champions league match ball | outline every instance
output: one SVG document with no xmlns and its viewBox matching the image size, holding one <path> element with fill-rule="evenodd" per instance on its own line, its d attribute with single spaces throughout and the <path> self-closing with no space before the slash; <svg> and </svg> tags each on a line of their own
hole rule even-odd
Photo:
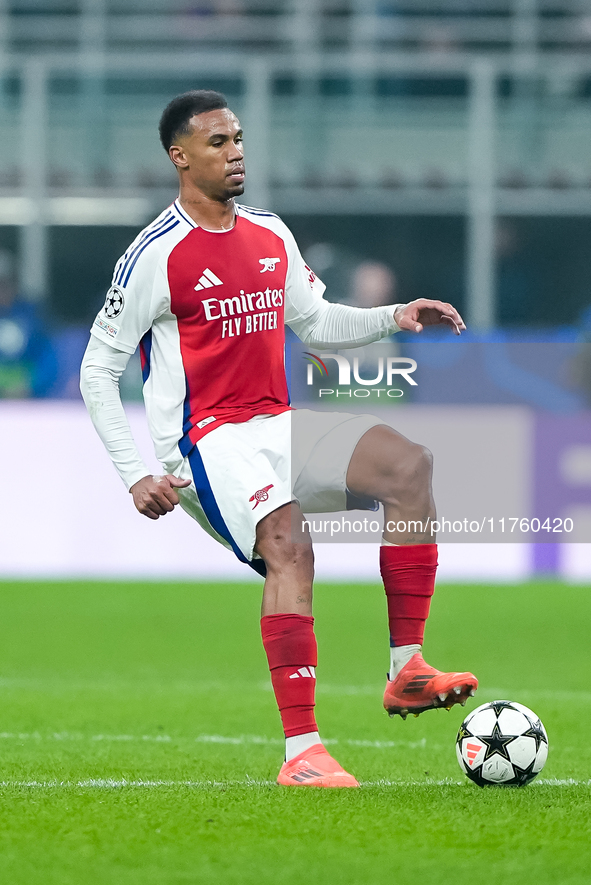
<svg viewBox="0 0 591 885">
<path fill-rule="evenodd" d="M 461 724 L 456 741 L 456 752 L 459 765 L 468 778 L 482 787 L 495 785 L 508 786 L 524 786 L 532 781 L 544 767 L 548 753 L 548 738 L 542 722 L 533 711 L 521 704 L 504 700 L 499 700 L 483 704 L 470 713 Z"/>
</svg>

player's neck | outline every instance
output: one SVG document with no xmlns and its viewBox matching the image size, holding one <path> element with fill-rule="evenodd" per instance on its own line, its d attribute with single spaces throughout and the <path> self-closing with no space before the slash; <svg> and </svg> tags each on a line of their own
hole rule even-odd
<svg viewBox="0 0 591 885">
<path fill-rule="evenodd" d="M 223 202 L 211 198 L 196 189 L 181 187 L 179 198 L 179 202 L 182 208 L 197 225 L 207 230 L 223 231 L 232 229 L 235 224 L 235 210 L 233 198 Z"/>
</svg>

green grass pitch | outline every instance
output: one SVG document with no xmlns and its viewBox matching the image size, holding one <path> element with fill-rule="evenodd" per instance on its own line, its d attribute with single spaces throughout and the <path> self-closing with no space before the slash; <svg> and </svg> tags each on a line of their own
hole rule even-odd
<svg viewBox="0 0 591 885">
<path fill-rule="evenodd" d="M 591 882 L 591 701 L 589 648 L 590 588 L 542 582 L 513 586 L 438 586 L 424 648 L 427 659 L 441 669 L 473 669 L 482 685 L 471 706 L 499 697 L 521 701 L 540 714 L 550 737 L 550 759 L 538 780 L 524 789 L 478 788 L 460 774 L 453 743 L 464 710 L 436 711 L 405 721 L 389 719 L 380 706 L 388 657 L 384 598 L 379 585 L 321 585 L 316 588 L 316 622 L 320 652 L 317 709 L 321 733 L 340 762 L 362 781 L 363 789 L 346 791 L 279 788 L 274 782 L 282 759 L 282 737 L 259 634 L 259 584 L 0 583 L 0 881 L 15 885 L 155 885 L 239 883 L 262 885 L 419 883 L 423 885 L 468 882 L 574 885 Z"/>
</svg>

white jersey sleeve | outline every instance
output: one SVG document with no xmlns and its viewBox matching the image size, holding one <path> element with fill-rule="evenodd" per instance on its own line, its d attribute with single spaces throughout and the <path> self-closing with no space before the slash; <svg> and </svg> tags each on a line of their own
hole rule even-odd
<svg viewBox="0 0 591 885">
<path fill-rule="evenodd" d="M 128 489 L 138 481 L 150 473 L 138 451 L 120 398 L 119 379 L 129 360 L 129 354 L 99 340 L 96 336 L 91 338 L 82 361 L 80 386 L 83 397 L 93 423 L 117 471 Z"/>
<path fill-rule="evenodd" d="M 393 305 L 371 308 L 359 308 L 325 301 L 323 297 L 326 287 L 304 262 L 292 234 L 286 229 L 284 239 L 289 262 L 286 286 L 285 322 L 305 343 L 318 347 L 351 347 L 360 346 L 377 341 L 400 330 L 394 319 L 394 312 L 399 305 Z"/>
<path fill-rule="evenodd" d="M 170 297 L 166 271 L 167 252 L 157 248 L 147 248 L 151 242 L 144 243 L 138 238 L 116 264 L 111 287 L 107 293 L 105 303 L 96 318 L 91 329 L 92 335 L 114 348 L 129 354 L 134 353 L 142 337 L 151 327 L 155 320 L 169 308 Z"/>
</svg>

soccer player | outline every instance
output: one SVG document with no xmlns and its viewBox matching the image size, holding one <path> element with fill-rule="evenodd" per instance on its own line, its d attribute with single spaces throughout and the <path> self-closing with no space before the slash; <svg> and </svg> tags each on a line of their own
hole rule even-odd
<svg viewBox="0 0 591 885">
<path fill-rule="evenodd" d="M 385 531 L 379 561 L 387 598 L 392 662 L 383 704 L 392 716 L 463 703 L 478 685 L 471 673 L 441 673 L 424 662 L 420 653 L 437 567 L 437 548 L 429 524 L 435 513 L 431 489 L 431 453 L 368 415 L 321 413 L 290 409 L 284 365 L 284 324 L 311 347 L 349 347 L 373 342 L 402 329 L 420 332 L 425 325 L 446 324 L 458 335 L 466 326 L 451 304 L 430 300 L 366 309 L 328 303 L 323 297 L 324 287 L 303 260 L 291 233 L 275 214 L 235 203 L 244 190 L 245 168 L 241 125 L 220 93 L 196 90 L 176 97 L 165 109 L 160 122 L 160 139 L 179 175 L 180 197 L 137 237 L 117 264 L 104 307 L 97 315 L 82 366 L 81 389 L 93 422 L 139 513 L 156 520 L 179 504 L 214 537 L 265 577 L 260 628 L 286 738 L 286 753 L 277 782 L 294 786 L 355 787 L 360 784 L 328 754 L 320 739 L 314 713 L 317 652 L 312 613 L 313 555 L 309 534 L 294 538 L 291 524 L 302 526 L 302 511 L 343 510 L 360 499 L 383 502 L 386 523 L 414 522 L 422 531 Z M 137 450 L 119 397 L 119 377 L 139 344 L 148 424 L 165 475 L 151 476 Z M 305 423 L 306 457 L 291 452 L 291 425 Z"/>
</svg>

